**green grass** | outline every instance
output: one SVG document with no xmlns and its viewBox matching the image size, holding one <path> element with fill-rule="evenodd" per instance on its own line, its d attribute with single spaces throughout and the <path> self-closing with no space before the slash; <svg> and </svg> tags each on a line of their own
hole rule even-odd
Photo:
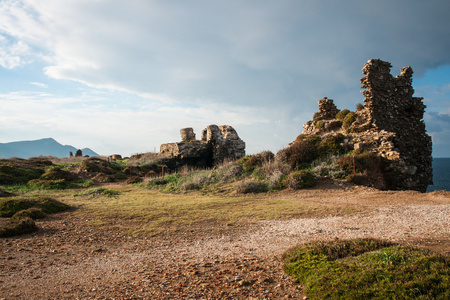
<svg viewBox="0 0 450 300">
<path fill-rule="evenodd" d="M 357 239 L 355 240 L 323 242 L 315 242 L 297 247 L 288 251 L 284 256 L 285 270 L 299 282 L 303 284 L 307 296 L 311 299 L 450 299 L 450 258 L 445 256 L 431 254 L 423 250 L 398 246 L 384 241 L 369 239 Z"/>
</svg>

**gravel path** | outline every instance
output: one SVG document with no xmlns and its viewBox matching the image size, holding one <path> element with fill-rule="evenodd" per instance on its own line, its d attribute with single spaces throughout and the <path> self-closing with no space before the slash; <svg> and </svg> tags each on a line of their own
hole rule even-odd
<svg viewBox="0 0 450 300">
<path fill-rule="evenodd" d="M 349 216 L 331 216 L 326 218 L 265 221 L 246 227 L 232 227 L 220 234 L 206 231 L 198 234 L 194 232 L 144 238 L 128 237 L 113 231 L 100 231 L 92 225 L 89 217 L 77 217 L 69 212 L 51 216 L 37 223 L 42 230 L 35 234 L 0 240 L 0 299 L 291 299 L 304 299 L 300 285 L 294 283 L 282 270 L 281 256 L 288 248 L 298 244 L 320 239 L 343 239 L 365 237 L 381 238 L 431 249 L 444 254 L 450 254 L 450 193 L 409 194 L 405 192 L 392 193 L 356 190 L 351 192 L 339 191 L 312 191 L 306 194 L 291 194 L 287 196 L 296 202 L 302 197 L 317 197 L 317 201 L 358 201 L 358 205 L 371 206 L 365 212 Z M 387 205 L 384 197 L 396 198 L 398 205 Z M 378 199 L 378 204 L 372 204 Z"/>
</svg>

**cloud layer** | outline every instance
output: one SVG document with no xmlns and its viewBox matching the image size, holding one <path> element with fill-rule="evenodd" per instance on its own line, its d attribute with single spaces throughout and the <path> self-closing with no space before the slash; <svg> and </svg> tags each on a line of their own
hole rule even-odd
<svg viewBox="0 0 450 300">
<path fill-rule="evenodd" d="M 74 98 L 100 90 L 109 91 L 102 95 L 94 94 L 102 104 L 88 102 L 81 106 L 69 107 L 58 92 L 52 91 L 52 85 L 39 79 L 29 80 L 37 89 L 48 86 L 48 95 L 44 96 L 33 90 L 37 102 L 56 101 L 62 120 L 76 116 L 81 120 L 98 120 L 98 132 L 117 127 L 117 135 L 126 134 L 119 143 L 127 143 L 144 151 L 144 142 L 136 142 L 136 134 L 120 132 L 121 127 L 133 132 L 144 126 L 162 131 L 147 131 L 148 139 L 164 142 L 164 128 L 195 126 L 204 127 L 212 123 L 225 123 L 235 126 L 253 151 L 269 148 L 274 151 L 293 140 L 301 131 L 301 124 L 307 121 L 317 109 L 317 100 L 325 96 L 333 98 L 339 107 L 352 109 L 362 99 L 359 81 L 363 64 L 370 58 L 379 58 L 393 62 L 393 74 L 399 73 L 401 66 L 412 65 L 416 77 L 423 76 L 427 70 L 450 64 L 449 18 L 450 2 L 444 1 L 260 1 L 150 1 L 146 0 L 124 1 L 89 0 L 67 1 L 41 0 L 13 1 L 0 1 L 0 64 L 6 71 L 39 65 L 48 78 L 59 82 L 74 81 L 84 85 L 83 91 L 75 90 L 68 98 Z M 39 117 L 22 115 L 15 120 L 25 119 L 40 124 Z M 76 134 L 73 125 L 63 128 L 67 133 Z M 94 136 L 92 123 L 83 134 Z M 14 91 L 2 89 L 3 96 L 10 97 Z M 136 125 L 118 125 L 121 119 Z M 14 104 L 28 102 L 20 98 Z"/>
</svg>

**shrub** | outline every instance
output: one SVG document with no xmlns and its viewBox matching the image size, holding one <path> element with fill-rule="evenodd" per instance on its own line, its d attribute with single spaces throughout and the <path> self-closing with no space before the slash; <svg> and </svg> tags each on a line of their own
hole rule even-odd
<svg viewBox="0 0 450 300">
<path fill-rule="evenodd" d="M 52 164 L 51 162 L 47 161 L 32 160 L 16 159 L 0 159 L 0 184 L 22 184 L 26 183 L 30 180 L 39 178 L 44 172 L 45 167 Z"/>
<path fill-rule="evenodd" d="M 288 188 L 294 189 L 294 190 L 306 188 L 315 186 L 316 184 L 316 180 L 315 176 L 311 172 L 304 170 L 298 170 L 300 171 L 295 171 L 291 173 L 286 177 L 284 181 L 284 185 Z"/>
<path fill-rule="evenodd" d="M 334 120 L 329 122 L 327 127 L 325 128 L 329 131 L 340 129 L 342 126 L 342 121 L 338 120 Z"/>
<path fill-rule="evenodd" d="M 359 111 L 363 110 L 364 109 L 364 105 L 360 103 L 359 102 L 356 106 L 356 110 Z"/>
<path fill-rule="evenodd" d="M 324 121 L 319 121 L 315 124 L 315 128 L 319 130 L 321 130 L 325 129 L 325 125 Z"/>
<path fill-rule="evenodd" d="M 12 216 L 13 219 L 18 219 L 26 217 L 30 218 L 34 220 L 37 219 L 41 219 L 46 217 L 46 213 L 43 212 L 42 209 L 35 207 L 31 207 L 31 208 L 19 211 Z"/>
<path fill-rule="evenodd" d="M 277 155 L 281 157 L 285 157 L 286 161 L 291 167 L 293 169 L 301 169 L 308 165 L 316 159 L 328 157 L 330 155 L 335 155 L 344 153 L 344 150 L 341 144 L 344 140 L 344 135 L 339 134 L 329 136 L 323 140 L 318 135 L 306 137 L 299 136 L 293 144 L 289 147 L 280 151 Z"/>
<path fill-rule="evenodd" d="M 247 194 L 250 193 L 260 193 L 267 192 L 268 190 L 268 184 L 263 182 L 257 181 L 250 181 L 248 182 L 243 182 L 239 184 L 236 191 L 239 193 Z"/>
<path fill-rule="evenodd" d="M 238 160 L 237 163 L 242 166 L 243 170 L 247 172 L 252 172 L 254 171 L 256 167 L 260 167 L 265 162 L 272 161 L 274 158 L 274 154 L 270 151 L 264 151 L 257 154 L 252 155 L 248 155 Z"/>
<path fill-rule="evenodd" d="M 383 158 L 371 152 L 364 152 L 359 154 L 342 156 L 337 162 L 341 169 L 348 174 L 347 180 L 356 184 L 375 187 L 379 189 L 386 189 L 386 183 L 384 177 L 384 162 Z"/>
<path fill-rule="evenodd" d="M 345 118 L 350 112 L 348 109 L 344 109 L 337 113 L 336 118 L 340 120 L 344 120 Z"/>
<path fill-rule="evenodd" d="M 68 171 L 67 171 L 55 166 L 52 166 L 43 174 L 40 177 L 41 180 L 56 180 L 63 179 L 67 181 L 73 181 L 77 179 L 78 179 L 76 175 Z"/>
<path fill-rule="evenodd" d="M 214 177 L 215 177 L 217 181 L 224 182 L 234 179 L 238 178 L 242 173 L 243 169 L 241 165 L 240 165 L 234 161 L 226 161 L 217 167 L 217 168 L 214 173 Z"/>
<path fill-rule="evenodd" d="M 38 230 L 38 228 L 35 223 L 32 219 L 28 217 L 23 217 L 25 218 L 18 218 L 10 219 L 4 226 L 0 227 L 0 237 L 8 237 L 13 236 L 30 233 L 34 232 Z"/>
<path fill-rule="evenodd" d="M 317 113 L 314 113 L 313 117 L 313 121 L 317 121 L 321 120 L 321 116 L 319 112 L 315 112 Z"/>
<path fill-rule="evenodd" d="M 45 213 L 49 214 L 54 213 L 65 211 L 69 209 L 69 206 L 54 199 L 49 197 L 37 197 L 33 198 L 20 197 L 16 198 L 0 199 L 0 217 L 10 217 L 19 211 L 28 209 L 34 207 L 41 209 Z"/>
<path fill-rule="evenodd" d="M 65 189 L 73 187 L 73 185 L 72 185 L 64 179 L 49 180 L 35 179 L 34 180 L 30 180 L 27 184 L 27 185 L 30 189 L 45 190 L 56 190 Z"/>
<path fill-rule="evenodd" d="M 97 172 L 106 174 L 111 175 L 115 173 L 117 173 L 115 172 L 121 169 L 121 168 L 118 164 L 109 162 L 99 158 L 93 157 L 87 159 L 82 162 L 82 169 L 89 172 Z"/>
<path fill-rule="evenodd" d="M 291 146 L 285 149 L 285 153 L 281 153 L 281 155 L 285 155 L 288 164 L 294 169 L 303 164 L 311 162 L 319 157 L 318 145 L 322 139 L 318 136 L 311 136 L 309 137 L 298 137 L 295 142 L 291 144 Z"/>
<path fill-rule="evenodd" d="M 318 146 L 319 146 L 318 150 L 319 156 L 320 158 L 326 157 L 332 154 L 335 155 L 341 154 L 345 151 L 341 145 L 343 142 L 345 138 L 345 136 L 341 134 L 337 134 L 339 135 L 333 135 L 329 136 L 320 142 Z"/>
<path fill-rule="evenodd" d="M 113 182 L 115 182 L 116 177 L 108 174 L 102 173 L 97 173 L 92 179 L 102 183 Z"/>
<path fill-rule="evenodd" d="M 346 129 L 350 127 L 356 120 L 357 116 L 354 112 L 349 112 L 345 117 L 343 121 L 343 128 Z"/>
</svg>

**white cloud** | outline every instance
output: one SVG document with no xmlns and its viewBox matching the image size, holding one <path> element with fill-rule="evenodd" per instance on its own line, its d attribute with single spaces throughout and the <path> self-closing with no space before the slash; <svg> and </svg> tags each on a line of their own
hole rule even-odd
<svg viewBox="0 0 450 300">
<path fill-rule="evenodd" d="M 248 107 L 235 107 L 227 110 L 215 105 L 196 107 L 164 106 L 153 106 L 143 102 L 137 103 L 138 108 L 128 109 L 124 105 L 117 106 L 109 105 L 109 101 L 103 97 L 89 98 L 66 98 L 58 97 L 48 93 L 28 92 L 16 92 L 7 94 L 0 94 L 0 128 L 2 128 L 2 142 L 17 140 L 18 134 L 25 139 L 34 139 L 51 136 L 63 144 L 72 144 L 78 147 L 91 147 L 94 151 L 109 155 L 112 152 L 121 152 L 127 155 L 138 152 L 152 151 L 162 143 L 180 141 L 179 130 L 185 127 L 193 127 L 198 135 L 208 124 L 231 124 L 240 132 L 250 125 L 273 126 L 267 123 L 272 112 L 262 109 L 256 109 Z"/>
<path fill-rule="evenodd" d="M 359 79 L 363 65 L 369 58 L 379 58 L 393 62 L 393 73 L 399 73 L 402 66 L 411 65 L 419 77 L 426 69 L 450 63 L 450 41 L 448 37 L 450 2 L 434 0 L 424 1 L 297 1 L 293 0 L 279 1 L 211 1 L 205 0 L 183 1 L 136 0 L 132 1 L 84 0 L 57 1 L 53 0 L 5 0 L 0 2 L 0 64 L 3 68 L 16 69 L 39 61 L 46 75 L 61 82 L 68 80 L 84 83 L 88 94 L 81 104 L 75 100 L 80 91 L 67 91 L 75 95 L 60 97 L 51 95 L 32 100 L 23 94 L 15 100 L 15 107 L 23 107 L 23 112 L 13 108 L 13 102 L 7 102 L 9 111 L 18 115 L 9 119 L 19 129 L 32 120 L 41 128 L 58 133 L 89 136 L 94 144 L 100 137 L 128 147 L 142 148 L 149 143 L 165 142 L 171 137 L 178 139 L 179 127 L 194 126 L 198 130 L 211 123 L 228 124 L 243 128 L 237 132 L 246 137 L 248 146 L 258 149 L 291 142 L 302 130 L 301 125 L 312 117 L 317 108 L 317 100 L 325 96 L 334 99 L 339 108 L 354 109 L 355 104 L 362 101 Z M 34 85 L 47 84 L 40 79 L 27 79 Z M 106 90 L 105 95 L 99 96 L 96 89 Z M 43 117 L 35 117 L 36 113 L 44 113 Z M 420 21 L 410 16 L 420 16 Z M 36 110 L 27 109 L 27 104 Z"/>
</svg>

